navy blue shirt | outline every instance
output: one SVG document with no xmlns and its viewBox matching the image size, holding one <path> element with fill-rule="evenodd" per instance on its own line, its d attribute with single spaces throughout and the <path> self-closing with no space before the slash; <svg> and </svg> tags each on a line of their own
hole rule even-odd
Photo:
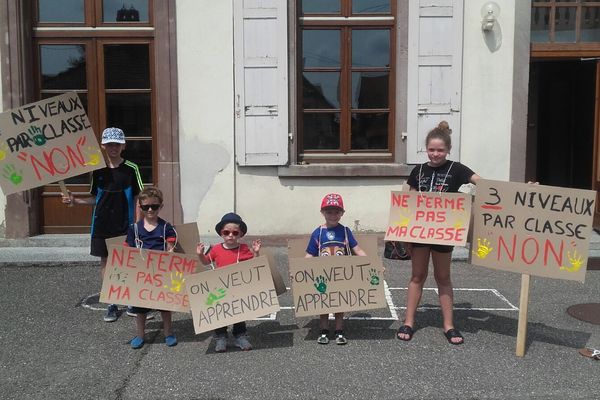
<svg viewBox="0 0 600 400">
<path fill-rule="evenodd" d="M 176 232 L 171 224 L 160 218 L 158 218 L 158 225 L 151 231 L 147 231 L 145 228 L 143 219 L 134 224 L 130 225 L 129 230 L 128 228 L 126 243 L 131 247 L 135 247 L 147 249 L 165 251 L 167 250 L 166 243 L 170 237 L 171 238 L 176 239 Z M 139 242 L 137 246 L 136 245 L 135 225 L 137 225 L 138 235 L 137 235 Z"/>
<path fill-rule="evenodd" d="M 312 234 L 306 249 L 306 253 L 310 254 L 315 257 L 322 256 L 353 255 L 351 253 L 351 249 L 357 246 L 358 244 L 349 228 L 347 228 L 339 223 L 336 227 L 328 228 L 325 226 L 321 226 L 314 230 Z"/>
</svg>

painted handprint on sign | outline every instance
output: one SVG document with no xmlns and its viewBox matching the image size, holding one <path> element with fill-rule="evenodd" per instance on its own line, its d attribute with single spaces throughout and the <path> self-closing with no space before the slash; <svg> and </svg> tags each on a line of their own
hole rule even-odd
<svg viewBox="0 0 600 400">
<path fill-rule="evenodd" d="M 94 166 L 99 164 L 101 160 L 101 154 L 100 150 L 91 146 L 88 146 L 85 150 L 84 152 L 88 159 L 89 160 L 84 163 L 84 165 L 90 166 Z"/>
<path fill-rule="evenodd" d="M 582 256 L 577 253 L 576 249 L 574 249 L 572 255 L 570 251 L 567 252 L 567 255 L 570 265 L 569 267 L 562 266 L 561 265 L 560 270 L 564 270 L 568 272 L 574 272 L 578 271 L 581 267 L 583 263 L 583 261 Z"/>
<path fill-rule="evenodd" d="M 402 208 L 402 209 L 403 210 L 398 212 L 398 219 L 394 221 L 393 221 L 395 225 L 402 227 L 404 226 L 408 226 L 410 222 L 410 209 L 406 208 Z"/>
<path fill-rule="evenodd" d="M 14 185 L 18 185 L 22 182 L 23 178 L 21 174 L 22 174 L 22 170 L 18 171 L 17 171 L 16 167 L 12 164 L 8 164 L 6 165 L 5 165 L 2 172 L 2 176 L 6 179 L 10 180 Z"/>
<path fill-rule="evenodd" d="M 374 269 L 370 269 L 370 284 L 374 286 L 379 285 L 380 281 L 380 279 L 378 275 L 378 272 Z"/>
<path fill-rule="evenodd" d="M 314 288 L 320 293 L 325 293 L 327 289 L 327 280 L 325 277 L 321 276 L 320 276 L 315 279 Z"/>
<path fill-rule="evenodd" d="M 484 239 L 478 238 L 477 241 L 478 245 L 477 250 L 472 252 L 473 254 L 482 259 L 484 259 L 492 252 L 493 248 L 491 247 L 490 246 L 490 242 L 485 237 Z"/>
<path fill-rule="evenodd" d="M 28 130 L 29 135 L 33 138 L 34 143 L 39 146 L 45 145 L 46 141 L 47 141 L 40 128 L 36 126 L 31 126 Z"/>
<path fill-rule="evenodd" d="M 113 272 L 109 275 L 109 279 L 112 281 L 117 281 L 124 284 L 125 283 L 128 276 L 127 272 L 119 271 L 117 267 L 113 267 Z"/>
<path fill-rule="evenodd" d="M 171 282 L 170 286 L 166 285 L 165 284 L 164 288 L 168 289 L 172 292 L 179 293 L 182 289 L 182 285 L 184 284 L 185 280 L 185 279 L 182 272 L 174 272 L 176 273 L 171 272 L 170 276 Z"/>
<path fill-rule="evenodd" d="M 220 299 L 224 298 L 226 294 L 226 290 L 224 288 L 220 288 L 213 292 L 212 292 L 207 296 L 206 305 L 210 306 L 217 303 Z"/>
<path fill-rule="evenodd" d="M 4 143 L 0 143 L 0 161 L 4 160 L 6 157 L 7 153 L 9 150 L 8 146 L 7 144 L 3 142 Z"/>
</svg>

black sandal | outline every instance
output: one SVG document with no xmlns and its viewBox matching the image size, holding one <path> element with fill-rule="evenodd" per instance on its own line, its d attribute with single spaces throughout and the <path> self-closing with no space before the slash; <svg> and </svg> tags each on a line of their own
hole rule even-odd
<svg viewBox="0 0 600 400">
<path fill-rule="evenodd" d="M 453 345 L 460 345 L 464 343 L 464 338 L 461 334 L 457 329 L 452 328 L 447 331 L 444 334 L 449 343 Z M 454 338 L 459 338 L 462 340 L 459 342 L 453 342 L 452 339 Z"/>
<path fill-rule="evenodd" d="M 398 330 L 397 335 L 397 339 L 404 341 L 410 341 L 412 338 L 414 333 L 414 329 L 410 326 L 406 325 L 402 325 Z M 403 334 L 408 335 L 408 338 L 399 338 L 398 334 Z"/>
</svg>

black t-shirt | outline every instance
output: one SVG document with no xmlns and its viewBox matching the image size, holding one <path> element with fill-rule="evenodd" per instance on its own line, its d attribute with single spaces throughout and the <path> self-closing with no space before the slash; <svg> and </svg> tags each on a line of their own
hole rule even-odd
<svg viewBox="0 0 600 400">
<path fill-rule="evenodd" d="M 458 190 L 463 184 L 470 183 L 470 179 L 475 173 L 468 167 L 458 162 L 448 160 L 443 164 L 436 167 L 431 167 L 426 163 L 421 165 L 415 166 L 411 172 L 407 182 L 410 187 L 423 192 L 458 192 Z"/>
<path fill-rule="evenodd" d="M 138 166 L 132 162 L 125 160 L 117 167 L 112 169 L 108 167 L 93 171 L 90 193 L 96 197 L 91 229 L 92 237 L 108 238 L 126 234 L 129 225 L 133 223 L 135 218 L 135 198 L 143 188 Z"/>
</svg>

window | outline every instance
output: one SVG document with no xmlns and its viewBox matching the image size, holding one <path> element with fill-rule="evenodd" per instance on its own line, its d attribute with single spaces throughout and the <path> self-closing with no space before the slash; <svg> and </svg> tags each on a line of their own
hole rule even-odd
<svg viewBox="0 0 600 400">
<path fill-rule="evenodd" d="M 596 1 L 569 0 L 556 1 L 552 0 L 544 1 L 532 1 L 531 30 L 531 43 L 577 44 L 582 44 L 594 42 L 600 42 L 600 2 Z"/>
<path fill-rule="evenodd" d="M 394 153 L 394 142 L 395 34 L 395 2 L 390 0 L 304 0 L 299 2 L 298 65 L 298 160 L 308 162 L 392 162 Z"/>
<path fill-rule="evenodd" d="M 129 0 L 125 3 L 114 0 L 36 0 L 34 4 L 34 36 L 36 68 L 36 86 L 39 98 L 47 98 L 69 91 L 77 92 L 85 106 L 94 130 L 98 136 L 105 127 L 116 126 L 123 129 L 127 137 L 127 146 L 123 156 L 138 164 L 144 183 L 149 184 L 153 182 L 153 146 L 155 135 L 155 126 L 152 114 L 154 100 L 152 59 L 153 55 L 152 0 Z M 67 180 L 72 184 L 85 184 L 89 181 L 84 175 Z"/>
</svg>

